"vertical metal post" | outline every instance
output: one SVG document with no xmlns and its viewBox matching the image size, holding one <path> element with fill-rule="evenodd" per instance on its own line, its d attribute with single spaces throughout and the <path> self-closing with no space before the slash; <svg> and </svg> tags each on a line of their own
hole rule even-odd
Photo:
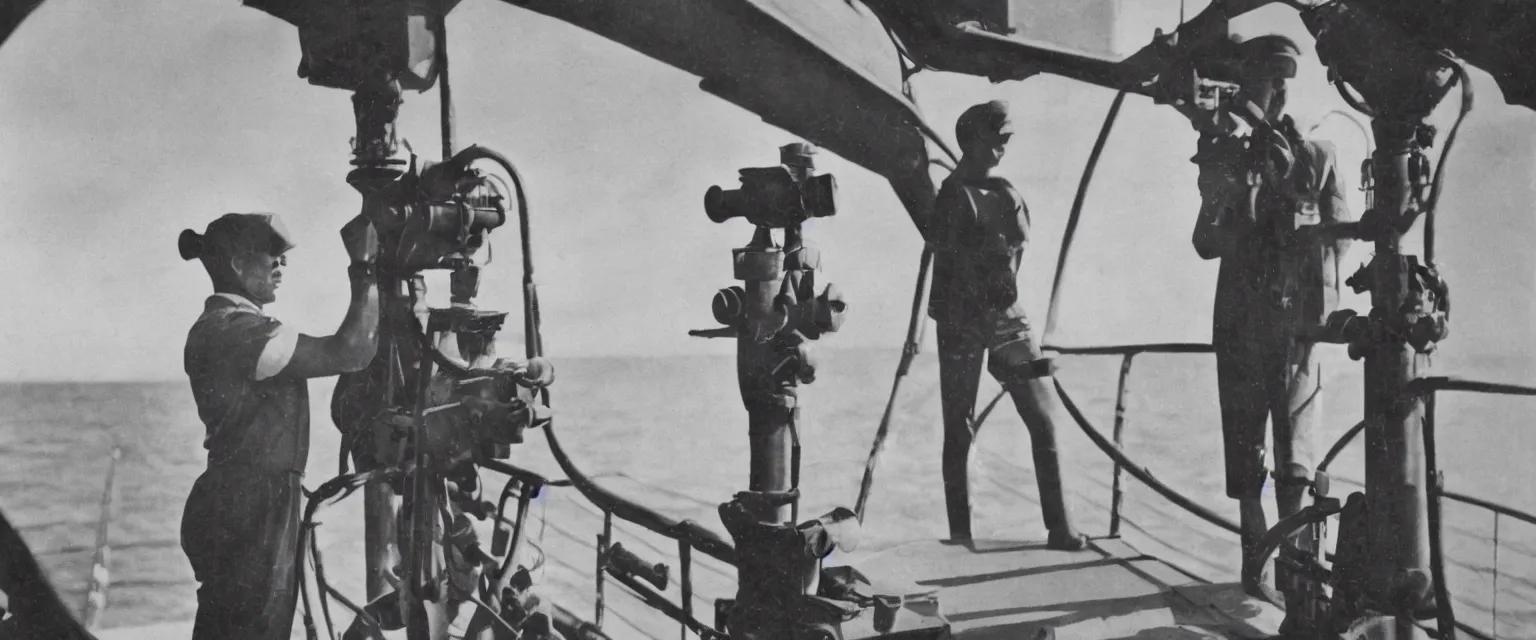
<svg viewBox="0 0 1536 640">
<path fill-rule="evenodd" d="M 603 532 L 598 536 L 597 553 L 597 559 L 595 577 L 596 583 L 594 624 L 598 629 L 602 628 L 605 607 L 604 586 L 604 577 L 612 531 L 612 512 L 605 510 L 604 515 Z"/>
<path fill-rule="evenodd" d="M 790 489 L 795 490 L 799 488 L 800 484 L 801 456 L 801 445 L 798 427 L 799 407 L 791 409 L 789 425 L 791 440 Z M 798 496 L 791 502 L 791 513 L 789 523 L 799 523 L 799 517 L 800 500 Z"/>
<path fill-rule="evenodd" d="M 780 385 L 776 376 L 777 355 L 774 343 L 776 336 L 785 323 L 782 313 L 773 303 L 781 290 L 784 276 L 784 251 L 774 243 L 769 229 L 760 227 L 755 230 L 753 239 L 746 247 L 734 251 L 737 268 L 736 278 L 743 281 L 744 323 L 737 339 L 738 381 L 749 419 L 750 456 L 749 469 L 749 490 L 756 492 L 784 492 L 790 488 L 790 421 L 796 398 L 793 385 Z M 753 515 L 761 522 L 785 522 L 791 515 L 789 505 L 768 507 Z"/>
<path fill-rule="evenodd" d="M 1418 306 L 1413 284 L 1418 266 L 1416 257 L 1405 255 L 1402 240 L 1424 205 L 1420 188 L 1428 179 L 1421 147 L 1433 141 L 1433 131 L 1423 123 L 1450 89 L 1453 70 L 1445 57 L 1418 44 L 1395 24 L 1373 18 L 1353 3 L 1327 3 L 1303 14 L 1302 20 L 1317 39 L 1317 53 L 1344 89 L 1359 93 L 1361 110 L 1370 111 L 1376 147 L 1370 160 L 1374 185 L 1371 210 L 1360 217 L 1360 230 L 1374 242 L 1374 257 L 1361 275 L 1372 294 L 1371 332 L 1350 347 L 1364 355 L 1366 432 L 1366 494 L 1368 501 L 1365 548 L 1370 549 L 1364 607 L 1392 614 L 1396 638 L 1424 637 L 1414 619 L 1427 603 L 1417 588 L 1426 581 L 1429 557 L 1424 439 L 1424 402 L 1421 394 L 1409 392 L 1408 383 L 1428 368 L 1428 360 L 1406 341 L 1411 312 Z"/>
<path fill-rule="evenodd" d="M 454 118 L 449 70 L 449 60 L 447 50 L 446 20 L 450 8 L 447 0 L 439 0 L 438 4 L 440 8 L 437 23 L 434 58 L 438 70 L 442 156 L 445 161 L 454 155 Z"/>
<path fill-rule="evenodd" d="M 391 195 L 386 188 L 404 173 L 399 167 L 404 162 L 391 158 L 396 150 L 395 122 L 401 102 L 399 86 L 392 82 L 380 81 L 356 91 L 352 97 L 356 124 L 356 135 L 353 148 L 355 169 L 348 174 L 347 180 L 363 197 L 362 211 L 366 215 L 386 211 L 400 204 L 390 200 Z M 398 544 L 398 516 L 400 497 L 387 484 L 375 483 L 364 487 L 366 589 L 370 602 L 394 589 L 389 577 L 400 562 Z M 418 276 L 406 281 L 394 278 L 382 278 L 379 283 L 381 326 L 415 312 L 410 301 L 426 299 L 424 281 Z M 379 406 L 389 406 L 397 401 L 396 381 L 407 376 L 400 361 L 398 345 L 391 341 L 384 353 L 389 353 L 387 391 Z M 377 449 L 376 433 L 360 434 L 354 447 Z M 360 428 L 377 429 L 376 425 L 368 424 Z"/>
<path fill-rule="evenodd" d="M 1500 593 L 1499 588 L 1499 565 L 1498 561 L 1500 545 L 1500 524 L 1501 514 L 1495 511 L 1494 516 L 1493 547 L 1493 589 L 1491 611 L 1491 634 L 1494 638 L 1498 638 L 1498 602 Z"/>
<path fill-rule="evenodd" d="M 1370 548 L 1375 549 L 1369 591 L 1372 601 L 1385 604 L 1397 601 L 1395 590 L 1405 587 L 1408 574 L 1427 571 L 1427 525 L 1423 439 L 1424 409 L 1422 397 L 1406 387 L 1429 363 L 1400 337 L 1389 337 L 1367 347 L 1365 358 L 1365 411 L 1370 423 L 1366 430 L 1366 493 L 1371 503 L 1368 513 Z M 1421 118 L 1378 118 L 1372 122 L 1377 144 L 1374 162 L 1376 212 L 1391 223 L 1381 225 L 1375 244 L 1375 257 L 1369 266 L 1373 312 L 1396 321 L 1411 296 L 1412 258 L 1402 253 L 1403 230 L 1399 221 L 1405 220 L 1413 203 L 1409 163 L 1419 151 L 1417 133 Z"/>
<path fill-rule="evenodd" d="M 1435 435 L 1434 431 L 1435 421 L 1436 394 L 1432 391 L 1425 400 L 1424 445 L 1427 470 L 1427 505 L 1430 564 L 1435 595 L 1438 608 L 1437 622 L 1441 640 L 1454 640 L 1456 631 L 1453 608 L 1444 570 L 1442 531 L 1441 500 L 1444 478 L 1437 465 Z"/>
<path fill-rule="evenodd" d="M 687 542 L 679 540 L 678 544 L 679 550 L 681 607 L 686 616 L 691 619 L 693 615 L 693 607 L 692 603 L 693 593 L 691 579 L 691 547 Z M 688 624 L 681 624 L 680 636 L 681 640 L 687 640 L 689 631 Z"/>
<path fill-rule="evenodd" d="M 1123 433 L 1126 421 L 1128 390 L 1128 383 L 1135 353 L 1126 353 L 1123 357 L 1119 378 L 1113 435 L 1114 443 L 1117 449 L 1123 448 Z M 1121 483 L 1122 467 L 1116 461 L 1113 472 L 1111 516 L 1109 534 L 1109 538 L 1118 538 L 1121 520 L 1121 509 L 1123 494 Z"/>
<path fill-rule="evenodd" d="M 82 609 L 84 626 L 89 630 L 97 627 L 106 607 L 107 590 L 110 584 L 110 553 L 109 532 L 113 513 L 115 470 L 121 455 L 120 448 L 114 447 L 110 454 L 110 461 L 102 497 L 91 575 L 86 597 Z"/>
</svg>

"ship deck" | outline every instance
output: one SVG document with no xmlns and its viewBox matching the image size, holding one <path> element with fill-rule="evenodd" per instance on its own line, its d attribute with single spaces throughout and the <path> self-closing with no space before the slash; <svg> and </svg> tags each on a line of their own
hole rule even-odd
<svg viewBox="0 0 1536 640">
<path fill-rule="evenodd" d="M 1266 638 L 1276 634 L 1284 613 L 1272 605 L 1247 597 L 1236 584 L 1209 584 L 1157 558 L 1143 554 L 1119 540 L 1103 539 L 1078 552 L 1050 551 L 1040 543 L 978 541 L 964 545 L 937 541 L 909 543 L 864 557 L 853 556 L 849 561 L 877 583 L 908 584 L 924 589 L 937 589 L 939 608 L 956 638 L 966 640 L 1032 639 L 1042 628 L 1053 628 L 1058 639 L 1106 640 L 1127 639 Z M 915 623 L 921 616 L 903 610 L 893 632 Z M 862 628 L 848 637 L 874 637 Z"/>
<path fill-rule="evenodd" d="M 1032 640 L 1042 628 L 1054 628 L 1058 640 L 1180 640 L 1206 638 L 1266 638 L 1275 635 L 1284 614 L 1274 606 L 1245 596 L 1236 584 L 1210 584 L 1116 539 L 1101 539 L 1079 552 L 1048 551 L 1041 543 L 1009 541 L 978 541 L 967 544 L 932 541 L 907 543 L 876 552 L 850 554 L 846 560 L 873 581 L 881 593 L 937 593 L 940 613 L 958 640 Z M 146 627 L 109 629 L 96 632 L 100 640 L 141 640 L 191 637 L 191 621 Z M 616 603 L 627 620 L 642 621 L 643 632 L 654 637 L 676 637 L 678 625 L 657 612 L 645 611 L 639 602 Z M 932 637 L 912 632 L 933 626 L 934 619 L 924 616 L 920 603 L 904 606 L 887 632 L 898 637 Z M 878 637 L 871 610 L 843 627 L 848 640 Z M 636 629 L 609 631 L 618 640 Z"/>
</svg>

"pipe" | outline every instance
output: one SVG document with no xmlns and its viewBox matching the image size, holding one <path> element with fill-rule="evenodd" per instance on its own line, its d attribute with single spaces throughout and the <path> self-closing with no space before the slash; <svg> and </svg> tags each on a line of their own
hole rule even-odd
<svg viewBox="0 0 1536 640">
<path fill-rule="evenodd" d="M 1102 125 L 1080 180 L 1067 223 L 1055 270 L 1048 309 L 1046 326 L 1042 338 L 1043 342 L 1054 334 L 1057 323 L 1059 307 L 1058 300 L 1065 266 L 1081 215 L 1089 187 L 1097 165 L 1126 96 L 1126 92 L 1122 90 L 1116 94 Z"/>
<path fill-rule="evenodd" d="M 1053 383 L 1064 406 L 1079 426 L 1098 447 L 1133 476 L 1164 497 L 1192 514 L 1234 534 L 1241 534 L 1241 529 L 1237 524 L 1220 516 L 1170 488 L 1153 477 L 1150 472 L 1134 463 L 1119 449 L 1094 428 L 1067 393 L 1058 377 Z"/>
<path fill-rule="evenodd" d="M 869 498 L 871 494 L 874 472 L 888 436 L 896 401 L 901 384 L 909 372 L 911 364 L 919 350 L 919 333 L 924 322 L 923 306 L 933 254 L 931 249 L 925 246 L 920 258 L 917 280 L 913 297 L 913 305 L 902 356 L 897 368 L 890 395 L 876 433 L 866 464 L 855 508 L 855 513 L 859 522 L 863 523 Z"/>
<path fill-rule="evenodd" d="M 1324 473 L 1334 460 L 1353 440 L 1356 437 L 1366 428 L 1367 421 L 1361 421 L 1343 434 L 1340 437 L 1330 449 L 1318 465 L 1316 471 L 1319 473 Z"/>
<path fill-rule="evenodd" d="M 623 498 L 600 486 L 578 469 L 561 446 L 552 424 L 543 427 L 551 452 L 556 461 L 578 492 L 603 511 L 665 537 L 685 542 L 709 556 L 735 567 L 734 547 L 714 533 L 689 520 L 678 521 Z"/>
<path fill-rule="evenodd" d="M 1123 356 L 1119 378 L 1113 435 L 1115 448 L 1120 449 L 1123 445 L 1123 433 L 1127 416 L 1128 383 L 1131 373 L 1134 354 L 1128 353 Z M 1114 467 L 1112 482 L 1112 498 L 1109 531 L 1109 537 L 1118 538 L 1121 519 L 1121 506 L 1123 497 L 1121 485 L 1122 467 L 1117 463 Z"/>
<path fill-rule="evenodd" d="M 1465 69 L 1462 65 L 1446 57 L 1457 81 L 1462 86 L 1461 99 L 1458 116 L 1447 136 L 1446 141 L 1436 165 L 1431 194 L 1425 208 L 1424 247 L 1426 263 L 1433 265 L 1435 261 L 1436 220 L 1438 204 L 1443 188 L 1444 173 L 1448 158 L 1456 140 L 1457 134 L 1466 117 L 1474 107 L 1475 93 Z"/>
<path fill-rule="evenodd" d="M 1423 432 L 1426 467 L 1427 510 L 1431 574 L 1437 605 L 1437 621 L 1442 640 L 1455 640 L 1456 631 L 1453 604 L 1446 581 L 1443 552 L 1441 500 L 1444 478 L 1437 466 L 1436 444 L 1434 436 L 1436 396 L 1430 393 L 1425 399 L 1425 418 Z"/>
</svg>

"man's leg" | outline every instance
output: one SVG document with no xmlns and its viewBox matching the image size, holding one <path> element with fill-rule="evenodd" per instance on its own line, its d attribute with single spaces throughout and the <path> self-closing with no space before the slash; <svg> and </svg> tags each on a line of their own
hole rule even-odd
<svg viewBox="0 0 1536 640">
<path fill-rule="evenodd" d="M 297 475 L 263 478 L 232 469 L 206 472 L 197 482 L 188 501 L 182 524 L 182 544 L 200 584 L 193 640 L 280 640 L 290 637 L 297 601 L 297 573 L 300 496 Z"/>
<path fill-rule="evenodd" d="M 1273 432 L 1277 475 L 1291 479 L 1286 482 L 1277 482 L 1277 507 L 1280 518 L 1284 518 L 1300 510 L 1315 462 L 1314 437 L 1321 414 L 1322 396 L 1321 365 L 1315 360 L 1313 345 L 1306 343 L 1297 343 L 1290 347 L 1283 397 L 1277 398 L 1274 411 Z"/>
<path fill-rule="evenodd" d="M 972 430 L 972 419 L 981 371 L 983 351 L 979 344 L 961 328 L 942 323 L 937 328 L 939 351 L 942 412 L 944 424 L 944 440 L 942 456 L 942 468 L 950 535 L 952 539 L 968 541 L 971 537 L 971 510 L 968 475 L 970 452 L 976 435 Z"/>
<path fill-rule="evenodd" d="M 1270 383 L 1262 374 L 1262 363 L 1256 360 L 1262 355 L 1249 347 L 1247 335 L 1224 340 L 1219 338 L 1215 342 L 1219 399 L 1224 450 L 1227 495 L 1239 501 L 1241 551 L 1244 559 L 1256 548 L 1259 539 L 1268 528 L 1261 500 L 1266 473 L 1265 464 L 1264 428 L 1269 411 Z M 1257 585 L 1244 585 L 1250 594 L 1257 595 Z"/>
<path fill-rule="evenodd" d="M 1078 550 L 1086 546 L 1086 539 L 1078 533 L 1072 521 L 1056 443 L 1054 419 L 1057 403 L 1051 383 L 1052 364 L 1034 344 L 1030 328 L 1021 311 L 1016 309 L 999 320 L 989 358 L 988 370 L 1009 393 L 1021 418 L 1029 432 L 1043 519 L 1048 530 L 1048 546 L 1053 549 Z"/>
<path fill-rule="evenodd" d="M 1278 516 L 1283 519 L 1297 512 L 1302 508 L 1314 464 L 1313 438 L 1321 412 L 1322 390 L 1320 364 L 1315 360 L 1313 346 L 1309 343 L 1295 343 L 1288 348 L 1285 372 L 1286 383 L 1274 399 L 1273 424 L 1276 500 Z M 1287 594 L 1298 593 L 1301 586 L 1282 565 L 1276 572 L 1276 587 Z M 1310 544 L 1303 543 L 1300 548 L 1310 551 Z"/>
</svg>

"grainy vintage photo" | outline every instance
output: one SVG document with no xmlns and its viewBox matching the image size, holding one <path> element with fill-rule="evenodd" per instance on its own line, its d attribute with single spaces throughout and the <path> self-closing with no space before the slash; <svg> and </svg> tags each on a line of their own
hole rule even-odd
<svg viewBox="0 0 1536 640">
<path fill-rule="evenodd" d="M 11 0 L 0 3 L 0 333 L 0 640 L 855 640 L 1536 639 L 1536 205 L 1536 4 L 1506 0 Z"/>
</svg>

